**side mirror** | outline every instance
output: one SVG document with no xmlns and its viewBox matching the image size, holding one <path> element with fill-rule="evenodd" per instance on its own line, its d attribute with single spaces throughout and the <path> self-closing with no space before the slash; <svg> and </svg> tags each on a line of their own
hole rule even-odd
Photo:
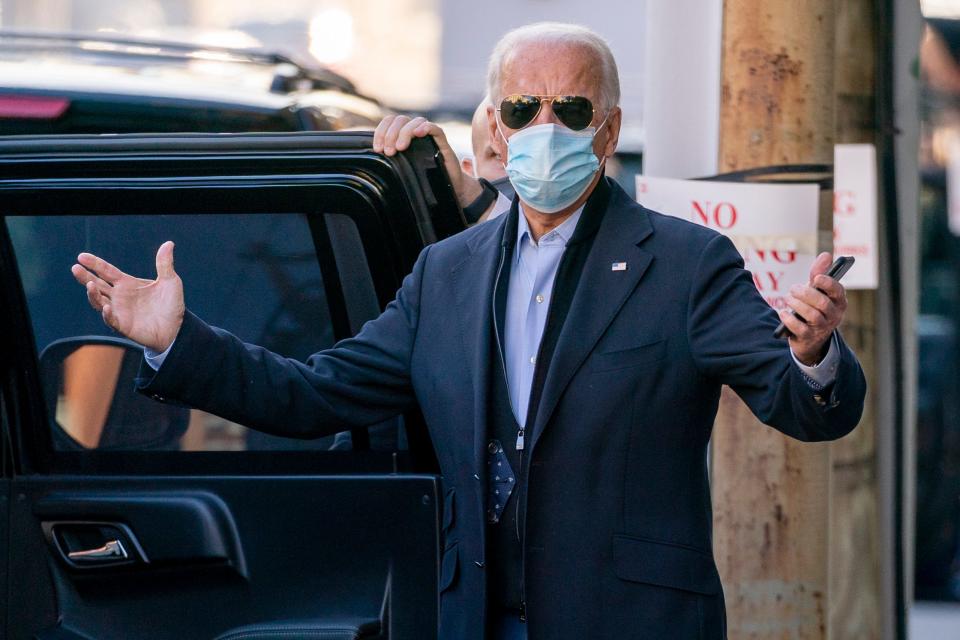
<svg viewBox="0 0 960 640">
<path fill-rule="evenodd" d="M 142 348 L 134 343 L 116 337 L 86 336 L 59 340 L 47 346 L 40 355 L 40 371 L 46 405 L 51 424 L 55 449 L 70 451 L 89 449 L 106 450 L 176 450 L 189 422 L 189 409 L 156 402 L 136 392 L 134 382 L 142 357 Z"/>
</svg>

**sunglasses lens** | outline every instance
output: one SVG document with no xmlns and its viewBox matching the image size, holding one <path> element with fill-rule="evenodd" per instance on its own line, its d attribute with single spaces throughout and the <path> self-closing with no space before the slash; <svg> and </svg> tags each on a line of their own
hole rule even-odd
<svg viewBox="0 0 960 640">
<path fill-rule="evenodd" d="M 592 104 L 587 98 L 580 96 L 558 96 L 553 102 L 553 109 L 558 119 L 566 126 L 572 130 L 579 131 L 589 126 L 593 119 L 594 112 Z"/>
<path fill-rule="evenodd" d="M 536 118 L 540 108 L 540 101 L 536 96 L 518 95 L 511 95 L 504 99 L 500 106 L 500 116 L 503 123 L 508 127 L 512 129 L 520 129 Z"/>
</svg>

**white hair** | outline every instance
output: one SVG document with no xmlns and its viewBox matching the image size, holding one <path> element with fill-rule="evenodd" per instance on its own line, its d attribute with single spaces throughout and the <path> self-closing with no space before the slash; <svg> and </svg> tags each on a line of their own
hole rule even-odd
<svg viewBox="0 0 960 640">
<path fill-rule="evenodd" d="M 496 104 L 502 96 L 500 86 L 503 68 L 511 54 L 525 43 L 577 45 L 582 46 L 592 51 L 600 65 L 600 108 L 606 111 L 620 104 L 620 88 L 619 77 L 616 63 L 607 41 L 595 32 L 581 25 L 553 22 L 540 22 L 517 28 L 506 33 L 495 46 L 491 55 L 488 67 L 487 85 L 488 97 Z"/>
</svg>

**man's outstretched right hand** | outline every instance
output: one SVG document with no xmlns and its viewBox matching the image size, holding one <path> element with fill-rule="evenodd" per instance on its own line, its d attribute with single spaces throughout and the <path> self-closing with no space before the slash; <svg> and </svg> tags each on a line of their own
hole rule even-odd
<svg viewBox="0 0 960 640">
<path fill-rule="evenodd" d="M 182 281 L 174 270 L 173 257 L 174 243 L 168 240 L 159 248 L 156 258 L 157 279 L 151 280 L 132 277 L 109 263 L 89 253 L 81 253 L 71 270 L 77 281 L 86 287 L 88 300 L 93 308 L 100 312 L 106 324 L 124 336 L 156 352 L 164 352 L 173 342 L 181 326 L 185 309 Z"/>
</svg>

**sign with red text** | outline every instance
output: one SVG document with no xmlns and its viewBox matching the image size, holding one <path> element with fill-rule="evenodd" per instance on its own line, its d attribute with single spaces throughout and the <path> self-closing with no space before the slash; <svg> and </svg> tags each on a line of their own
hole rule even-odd
<svg viewBox="0 0 960 640">
<path fill-rule="evenodd" d="M 852 256 L 857 260 L 843 279 L 844 286 L 848 289 L 877 289 L 878 283 L 877 175 L 875 146 L 868 144 L 835 145 L 834 166 L 834 254 Z"/>
<path fill-rule="evenodd" d="M 808 282 L 810 267 L 816 257 L 819 202 L 819 187 L 814 184 L 784 185 L 699 181 L 637 176 L 637 199 L 644 207 L 708 227 L 728 236 L 744 258 L 745 267 L 752 273 L 755 285 L 768 303 L 775 309 L 786 308 L 786 299 L 793 284 Z"/>
</svg>

